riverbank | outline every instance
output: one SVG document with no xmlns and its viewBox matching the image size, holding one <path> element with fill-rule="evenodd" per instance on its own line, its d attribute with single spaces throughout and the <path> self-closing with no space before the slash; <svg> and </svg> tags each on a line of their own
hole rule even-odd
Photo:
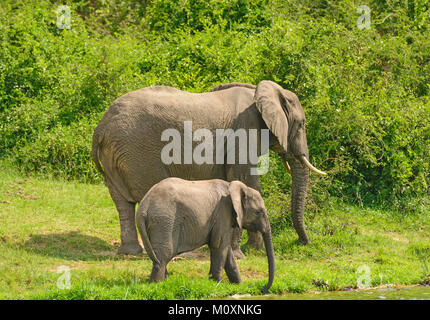
<svg viewBox="0 0 430 320">
<path fill-rule="evenodd" d="M 207 248 L 202 248 L 189 257 L 179 257 L 168 265 L 170 277 L 162 283 L 148 285 L 148 279 L 152 263 L 146 255 L 120 257 L 115 254 L 119 244 L 119 224 L 117 212 L 105 186 L 101 184 L 86 184 L 34 177 L 26 177 L 6 169 L 0 175 L 0 299 L 207 299 L 249 294 L 253 296 L 259 295 L 267 280 L 267 261 L 264 253 L 251 250 L 247 252 L 247 257 L 238 261 L 243 283 L 239 285 L 232 285 L 225 279 L 219 284 L 208 279 L 209 264 Z M 279 210 L 272 201 L 267 201 L 266 205 L 272 217 L 276 264 L 276 277 L 270 293 L 280 295 L 284 294 L 343 290 L 359 286 L 400 285 L 420 284 L 428 280 L 430 261 L 430 210 L 425 210 L 421 213 L 406 213 L 364 208 L 333 202 L 332 206 L 318 213 L 306 212 L 306 223 L 311 241 L 308 246 L 298 245 L 296 234 L 289 223 L 280 224 L 276 214 Z"/>
<path fill-rule="evenodd" d="M 235 296 L 224 298 L 227 300 L 245 300 L 249 299 L 258 300 L 430 300 L 430 286 L 415 285 L 403 286 L 384 285 L 372 288 L 364 289 L 356 289 L 344 291 L 336 291 L 322 292 L 318 291 L 302 294 L 292 294 L 261 296 L 255 296 L 253 297 L 249 295 Z"/>
</svg>

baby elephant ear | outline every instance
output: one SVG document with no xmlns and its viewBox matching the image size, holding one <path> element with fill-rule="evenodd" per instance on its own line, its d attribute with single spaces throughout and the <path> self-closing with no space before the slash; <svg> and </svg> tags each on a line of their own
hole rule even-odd
<svg viewBox="0 0 430 320">
<path fill-rule="evenodd" d="M 239 228 L 242 228 L 242 222 L 244 210 L 243 205 L 244 200 L 245 192 L 244 188 L 246 187 L 242 182 L 238 181 L 234 181 L 230 183 L 229 190 L 234 210 L 234 214 Z"/>
</svg>

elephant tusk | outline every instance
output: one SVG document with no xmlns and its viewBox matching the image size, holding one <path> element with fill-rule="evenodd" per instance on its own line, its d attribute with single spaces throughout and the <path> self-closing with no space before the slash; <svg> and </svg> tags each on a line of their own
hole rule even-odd
<svg viewBox="0 0 430 320">
<path fill-rule="evenodd" d="M 289 165 L 287 161 L 282 161 L 285 169 L 286 169 L 287 172 L 291 174 L 291 170 Z"/>
<path fill-rule="evenodd" d="M 327 175 L 328 174 L 324 172 L 317 169 L 307 160 L 305 156 L 302 155 L 300 158 L 300 159 L 310 170 L 315 172 L 316 173 L 323 175 Z"/>
</svg>

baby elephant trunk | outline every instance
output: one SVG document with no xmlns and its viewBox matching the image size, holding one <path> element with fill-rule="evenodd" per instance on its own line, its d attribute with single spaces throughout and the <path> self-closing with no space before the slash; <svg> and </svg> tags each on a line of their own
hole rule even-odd
<svg viewBox="0 0 430 320">
<path fill-rule="evenodd" d="M 263 294 L 267 294 L 268 291 L 273 283 L 275 270 L 275 262 L 274 251 L 272 242 L 272 238 L 271 231 L 269 223 L 268 226 L 267 231 L 263 233 L 263 239 L 266 250 L 268 262 L 269 272 L 269 278 L 268 282 L 266 286 L 262 291 Z"/>
</svg>

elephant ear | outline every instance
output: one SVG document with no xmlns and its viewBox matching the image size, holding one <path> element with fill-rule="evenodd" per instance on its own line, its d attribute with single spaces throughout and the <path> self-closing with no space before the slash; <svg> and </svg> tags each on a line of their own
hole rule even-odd
<svg viewBox="0 0 430 320">
<path fill-rule="evenodd" d="M 244 188 L 246 187 L 242 182 L 238 181 L 234 181 L 230 183 L 229 190 L 234 210 L 234 214 L 237 225 L 238 224 L 239 228 L 242 228 L 242 223 L 244 211 L 244 205 L 243 207 L 245 192 Z"/>
<path fill-rule="evenodd" d="M 277 138 L 284 150 L 287 151 L 288 143 L 288 132 L 289 126 L 287 116 L 289 114 L 291 106 L 290 103 L 293 101 L 288 101 L 287 97 L 284 94 L 285 90 L 280 86 L 272 81 L 264 80 L 258 84 L 255 92 L 254 99 L 257 108 L 260 112 L 265 123 L 270 130 Z M 295 96 L 292 92 L 291 94 Z"/>
</svg>

